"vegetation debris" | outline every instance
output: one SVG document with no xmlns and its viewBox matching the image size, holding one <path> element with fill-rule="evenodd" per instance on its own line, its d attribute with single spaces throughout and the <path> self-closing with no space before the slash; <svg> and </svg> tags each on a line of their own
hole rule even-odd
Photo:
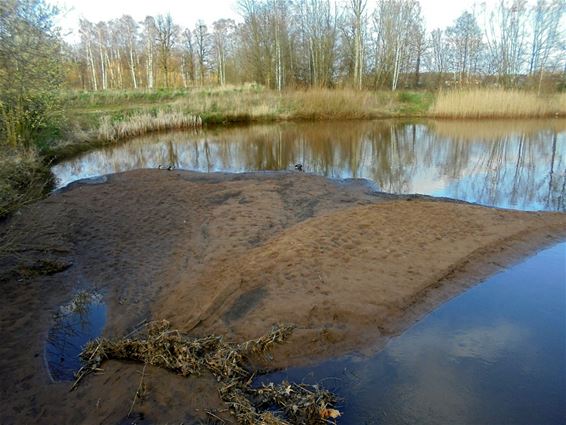
<svg viewBox="0 0 566 425">
<path fill-rule="evenodd" d="M 337 400 L 335 395 L 317 385 L 296 384 L 285 382 L 277 385 L 273 383 L 265 384 L 259 387 L 252 387 L 253 378 L 258 374 L 249 367 L 250 359 L 256 356 L 268 356 L 273 344 L 286 342 L 293 330 L 293 325 L 277 325 L 265 336 L 239 344 L 225 342 L 222 336 L 213 335 L 200 338 L 192 337 L 172 328 L 167 320 L 146 323 L 133 333 L 123 338 L 113 340 L 104 338 L 93 340 L 86 345 L 81 355 L 84 364 L 77 374 L 73 390 L 84 377 L 93 372 L 99 371 L 102 363 L 107 359 L 134 360 L 149 365 L 165 368 L 183 376 L 200 375 L 208 370 L 219 382 L 219 395 L 240 424 L 326 424 L 329 418 L 336 419 L 341 413 L 333 407 Z"/>
</svg>

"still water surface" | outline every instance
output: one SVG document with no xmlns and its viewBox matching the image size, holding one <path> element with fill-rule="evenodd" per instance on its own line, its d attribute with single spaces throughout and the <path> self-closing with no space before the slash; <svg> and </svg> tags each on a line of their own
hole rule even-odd
<svg viewBox="0 0 566 425">
<path fill-rule="evenodd" d="M 193 132 L 176 132 L 142 137 L 111 147 L 91 152 L 57 165 L 53 169 L 61 187 L 77 179 L 141 168 L 155 168 L 161 164 L 173 164 L 178 168 L 208 172 L 219 171 L 233 172 L 293 169 L 294 163 L 303 163 L 305 171 L 333 178 L 364 178 L 373 181 L 378 190 L 393 193 L 416 193 L 449 197 L 492 206 L 528 210 L 566 210 L 566 120 L 532 120 L 526 121 L 437 121 L 418 123 L 391 121 L 291 123 L 252 126 Z"/>
<path fill-rule="evenodd" d="M 566 243 L 562 243 L 498 274 L 440 307 L 400 336 L 392 339 L 383 351 L 371 358 L 351 356 L 322 363 L 313 367 L 292 369 L 265 377 L 277 381 L 284 379 L 324 384 L 342 397 L 343 424 L 566 424 Z M 418 193 L 455 198 L 487 205 L 525 210 L 566 211 L 566 120 L 536 121 L 405 122 L 387 121 L 332 123 L 291 123 L 152 135 L 89 153 L 53 167 L 60 187 L 78 179 L 140 168 L 155 168 L 160 164 L 173 164 L 178 168 L 208 172 L 220 171 L 292 170 L 295 163 L 303 163 L 306 171 L 334 178 L 365 178 L 373 181 L 378 190 L 394 193 Z"/>
<path fill-rule="evenodd" d="M 400 336 L 392 339 L 380 353 L 370 358 L 352 356 L 323 363 L 314 367 L 296 368 L 262 377 L 263 381 L 279 382 L 285 379 L 294 382 L 321 383 L 326 387 L 335 390 L 343 399 L 341 424 L 459 424 L 557 424 L 566 424 L 566 243 L 561 243 L 494 276 L 441 306 Z"/>
<path fill-rule="evenodd" d="M 59 307 L 53 318 L 53 323 L 48 333 L 44 354 L 46 364 L 50 377 L 54 381 L 70 381 L 75 379 L 75 373 L 81 368 L 81 361 L 79 356 L 84 346 L 90 341 L 100 336 L 105 326 L 107 309 L 101 294 L 85 291 L 78 291 L 70 302 Z"/>
</svg>

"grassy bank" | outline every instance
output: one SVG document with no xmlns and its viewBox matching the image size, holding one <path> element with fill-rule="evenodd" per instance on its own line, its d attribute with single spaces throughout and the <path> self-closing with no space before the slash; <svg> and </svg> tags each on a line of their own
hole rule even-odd
<svg viewBox="0 0 566 425">
<path fill-rule="evenodd" d="M 55 161 L 60 160 L 111 142 L 155 131 L 190 128 L 206 125 L 224 125 L 238 123 L 268 122 L 294 120 L 370 119 L 425 114 L 434 99 L 431 93 L 403 92 L 399 93 L 344 90 L 313 89 L 305 91 L 276 92 L 254 85 L 236 86 L 167 91 L 141 91 L 67 92 L 63 94 L 63 102 L 66 106 L 70 126 L 65 137 L 43 150 L 43 154 Z"/>
<path fill-rule="evenodd" d="M 86 93 L 69 92 L 64 94 L 64 101 L 71 116 L 82 125 L 94 125 L 104 114 L 117 119 L 144 111 L 173 110 L 200 116 L 205 123 L 255 122 L 262 121 L 312 119 L 363 119 L 424 114 L 429 108 L 434 98 L 430 93 L 404 92 L 384 92 L 317 89 L 290 91 L 281 93 L 253 85 L 211 88 L 198 88 L 181 91 L 177 90 L 169 92 L 125 91 Z"/>
</svg>

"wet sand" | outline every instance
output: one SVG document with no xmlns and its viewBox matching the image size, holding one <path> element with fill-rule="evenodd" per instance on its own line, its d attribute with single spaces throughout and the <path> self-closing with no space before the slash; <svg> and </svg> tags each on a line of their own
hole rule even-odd
<svg viewBox="0 0 566 425">
<path fill-rule="evenodd" d="M 97 184 L 76 184 L 0 223 L 0 277 L 4 295 L 0 301 L 0 376 L 2 380 L 0 423 L 132 423 L 126 416 L 139 383 L 142 366 L 124 362 L 105 362 L 103 376 L 91 376 L 75 391 L 68 394 L 69 383 L 51 383 L 44 367 L 43 348 L 54 312 L 79 288 L 102 291 L 109 310 L 104 336 L 121 336 L 143 319 L 169 319 L 175 327 L 198 336 L 216 332 L 236 341 L 261 336 L 276 322 L 293 322 L 298 328 L 289 342 L 275 350 L 271 367 L 304 364 L 353 351 L 369 353 L 379 349 L 389 337 L 402 331 L 436 306 L 494 272 L 536 250 L 566 237 L 566 214 L 514 212 L 419 196 L 394 196 L 373 192 L 365 181 L 340 182 L 301 173 L 201 174 L 182 171 L 141 170 L 113 175 Z M 147 368 L 148 397 L 134 409 L 136 423 L 194 422 L 196 417 L 205 417 L 204 408 L 223 409 L 211 377 L 181 378 L 154 368 Z M 69 267 L 50 276 L 34 276 L 26 271 L 46 260 Z"/>
</svg>

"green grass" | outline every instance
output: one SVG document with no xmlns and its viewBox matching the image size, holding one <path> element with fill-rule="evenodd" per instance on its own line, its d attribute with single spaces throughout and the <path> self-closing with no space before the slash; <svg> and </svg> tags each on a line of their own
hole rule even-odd
<svg viewBox="0 0 566 425">
<path fill-rule="evenodd" d="M 415 92 L 408 91 L 404 92 L 399 92 L 398 96 L 398 100 L 400 103 L 400 107 L 399 112 L 406 115 L 423 115 L 427 114 L 430 108 L 433 103 L 435 98 L 433 94 L 429 92 Z"/>
</svg>

